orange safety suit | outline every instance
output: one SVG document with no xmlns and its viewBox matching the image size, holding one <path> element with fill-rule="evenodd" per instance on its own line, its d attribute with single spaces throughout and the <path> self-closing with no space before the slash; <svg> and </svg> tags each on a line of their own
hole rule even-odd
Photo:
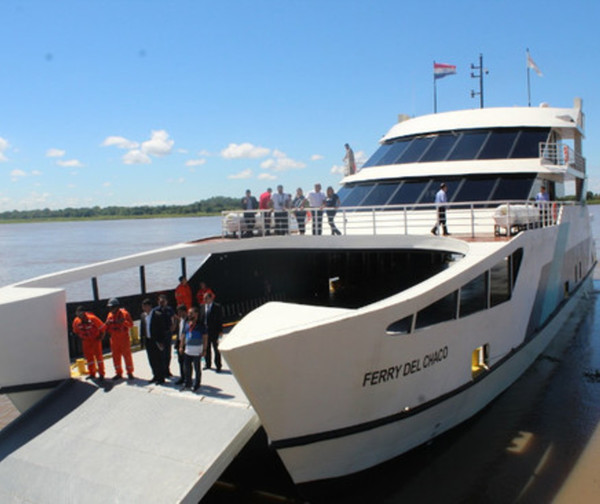
<svg viewBox="0 0 600 504">
<path fill-rule="evenodd" d="M 87 366 L 90 376 L 94 377 L 97 369 L 100 376 L 104 377 L 105 372 L 102 347 L 102 337 L 105 327 L 101 320 L 91 312 L 84 312 L 87 318 L 84 322 L 79 316 L 74 319 L 72 327 L 73 331 L 82 341 L 83 350 L 84 356 L 87 362 Z"/>
<path fill-rule="evenodd" d="M 175 290 L 175 297 L 177 306 L 181 305 L 185 305 L 187 309 L 191 308 L 192 304 L 192 292 L 191 288 L 189 284 L 179 284 Z"/>
<path fill-rule="evenodd" d="M 134 326 L 131 316 L 125 308 L 120 308 L 114 312 L 109 312 L 105 324 L 108 332 L 111 338 L 110 341 L 114 365 L 116 374 L 121 376 L 123 371 L 121 361 L 122 357 L 125 361 L 126 370 L 128 374 L 133 374 L 134 369 L 129 334 L 129 329 Z"/>
</svg>

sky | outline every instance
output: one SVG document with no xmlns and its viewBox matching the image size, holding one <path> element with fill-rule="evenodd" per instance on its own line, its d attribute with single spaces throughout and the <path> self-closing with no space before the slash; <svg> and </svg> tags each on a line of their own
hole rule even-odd
<svg viewBox="0 0 600 504">
<path fill-rule="evenodd" d="M 316 182 L 339 187 L 346 143 L 350 143 L 360 164 L 377 149 L 379 140 L 397 120 L 399 113 L 411 116 L 433 113 L 433 61 L 457 65 L 457 74 L 437 80 L 437 112 L 478 107 L 479 80 L 471 77 L 471 65 L 484 58 L 484 106 L 528 106 L 526 49 L 543 74 L 530 73 L 532 107 L 544 102 L 556 107 L 572 107 L 574 97 L 582 97 L 586 123 L 584 149 L 589 177 L 588 189 L 600 193 L 600 38 L 596 30 L 600 21 L 600 1 L 594 0 L 551 1 L 445 0 L 248 0 L 1 0 L 0 7 L 0 211 L 74 207 L 187 204 L 214 196 L 242 197 L 246 188 L 256 195 L 281 183 L 290 194 L 299 186 L 308 192 Z"/>
</svg>

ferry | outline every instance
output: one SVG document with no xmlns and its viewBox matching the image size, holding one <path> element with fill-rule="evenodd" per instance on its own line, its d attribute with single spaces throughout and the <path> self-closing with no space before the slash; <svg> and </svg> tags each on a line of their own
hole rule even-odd
<svg viewBox="0 0 600 504">
<path fill-rule="evenodd" d="M 596 260 L 589 213 L 584 203 L 586 171 L 582 148 L 585 118 L 579 98 L 571 108 L 533 107 L 491 108 L 440 113 L 398 121 L 381 140 L 380 146 L 358 173 L 344 178 L 339 192 L 343 208 L 334 217 L 343 236 L 298 236 L 284 242 L 270 242 L 246 268 L 269 272 L 287 288 L 285 301 L 266 303 L 245 316 L 222 343 L 222 352 L 258 415 L 271 441 L 296 484 L 346 476 L 382 463 L 432 439 L 476 414 L 512 384 L 546 348 L 581 298 L 591 289 L 591 276 Z M 432 204 L 442 184 L 447 188 L 446 223 L 449 236 L 436 235 L 437 208 Z M 536 198 L 543 185 L 550 198 Z"/>
<path fill-rule="evenodd" d="M 226 361 L 295 483 L 302 484 L 351 475 L 391 459 L 428 441 L 473 416 L 509 387 L 542 353 L 590 289 L 596 259 L 589 214 L 585 205 L 586 169 L 582 149 L 585 121 L 580 98 L 571 108 L 535 107 L 489 108 L 440 113 L 414 118 L 400 117 L 359 172 L 343 178 L 338 192 L 342 205 L 330 214 L 317 208 L 306 208 L 306 234 L 299 234 L 293 210 L 287 215 L 289 233 L 267 236 L 265 224 L 273 215 L 257 210 L 250 219 L 246 210 L 222 214 L 222 235 L 29 279 L 0 289 L 0 390 L 23 412 L 69 376 L 69 367 L 78 351 L 76 338 L 68 332 L 77 305 L 84 301 L 88 309 L 105 309 L 109 295 L 101 295 L 105 278 L 117 279 L 137 292 L 119 296 L 122 306 L 137 314 L 142 300 L 159 292 L 148 288 L 147 269 L 174 262 L 195 290 L 203 280 L 216 292 L 232 329 L 219 344 Z M 87 282 L 92 290 L 88 299 L 67 302 L 68 285 Z M 329 235 L 329 216 L 342 234 Z M 446 202 L 435 202 L 443 184 Z M 550 197 L 535 201 L 543 186 Z M 322 218 L 322 235 L 311 229 Z"/>
</svg>

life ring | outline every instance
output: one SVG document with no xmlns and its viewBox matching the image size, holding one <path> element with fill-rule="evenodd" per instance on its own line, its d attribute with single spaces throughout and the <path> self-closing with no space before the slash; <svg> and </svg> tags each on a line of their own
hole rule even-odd
<svg viewBox="0 0 600 504">
<path fill-rule="evenodd" d="M 569 149 L 567 145 L 563 146 L 563 155 L 565 164 L 568 164 L 569 160 Z"/>
</svg>

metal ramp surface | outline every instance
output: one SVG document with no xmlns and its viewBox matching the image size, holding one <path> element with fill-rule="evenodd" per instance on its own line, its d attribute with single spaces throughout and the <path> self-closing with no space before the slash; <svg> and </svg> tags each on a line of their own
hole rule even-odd
<svg viewBox="0 0 600 504">
<path fill-rule="evenodd" d="M 145 379 L 113 381 L 108 379 L 98 386 L 90 381 L 76 379 L 68 381 L 0 432 L 0 503 L 31 503 L 80 502 L 104 504 L 108 502 L 149 503 L 198 502 L 259 427 L 259 419 L 228 370 L 218 374 L 213 371 L 202 371 L 202 387 L 198 393 L 182 392 L 173 383 L 162 386 L 148 384 L 149 373 L 144 352 L 135 354 L 136 376 L 142 375 Z M 113 363 L 106 361 L 108 376 Z"/>
</svg>

